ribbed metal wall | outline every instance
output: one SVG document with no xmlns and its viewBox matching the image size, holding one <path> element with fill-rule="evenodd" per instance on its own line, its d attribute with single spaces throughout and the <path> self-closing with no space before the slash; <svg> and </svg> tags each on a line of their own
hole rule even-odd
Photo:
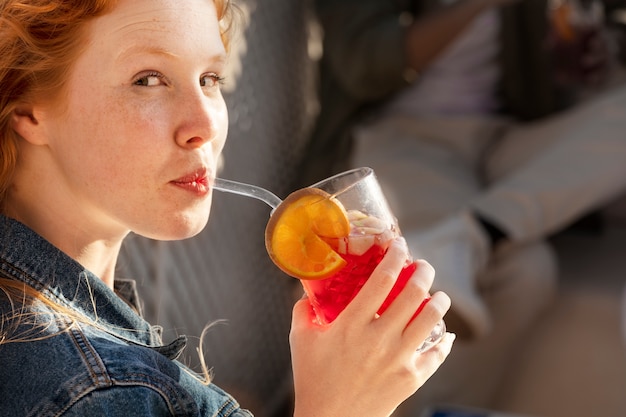
<svg viewBox="0 0 626 417">
<path fill-rule="evenodd" d="M 125 244 L 119 263 L 119 274 L 137 279 L 144 302 L 146 316 L 151 322 L 163 325 L 167 340 L 178 334 L 188 334 L 191 343 L 185 354 L 185 360 L 196 368 L 199 363 L 194 348 L 204 326 L 216 320 L 227 321 L 212 327 L 205 339 L 204 353 L 208 366 L 213 368 L 216 383 L 234 392 L 245 406 L 251 407 L 258 417 L 281 415 L 279 411 L 291 394 L 288 336 L 294 294 L 300 291 L 299 283 L 281 274 L 269 260 L 264 247 L 264 229 L 271 210 L 260 201 L 215 192 L 209 226 L 196 238 L 180 242 L 155 242 L 132 235 Z M 308 49 L 309 8 L 304 0 L 239 0 L 238 4 L 248 17 L 242 39 L 236 41 L 233 62 L 234 74 L 226 80 L 226 99 L 230 114 L 230 131 L 224 154 L 222 177 L 256 184 L 270 189 L 282 197 L 291 190 L 314 111 L 310 101 L 314 72 Z"/>
</svg>

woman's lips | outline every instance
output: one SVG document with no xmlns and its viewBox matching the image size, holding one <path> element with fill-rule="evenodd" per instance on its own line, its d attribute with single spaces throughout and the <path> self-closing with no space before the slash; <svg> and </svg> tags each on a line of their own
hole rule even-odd
<svg viewBox="0 0 626 417">
<path fill-rule="evenodd" d="M 210 189 L 209 184 L 209 180 L 205 169 L 199 169 L 178 179 L 172 181 L 171 183 L 178 187 L 192 192 L 200 196 L 204 195 L 208 193 Z"/>
</svg>

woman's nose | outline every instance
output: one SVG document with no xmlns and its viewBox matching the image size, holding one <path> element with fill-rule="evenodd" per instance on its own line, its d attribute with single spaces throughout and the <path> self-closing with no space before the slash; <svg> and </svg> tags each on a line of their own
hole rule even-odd
<svg viewBox="0 0 626 417">
<path fill-rule="evenodd" d="M 180 122 L 175 134 L 176 141 L 179 146 L 195 148 L 200 147 L 208 142 L 224 138 L 228 123 L 226 106 L 221 94 L 216 94 L 208 96 L 201 92 L 195 94 L 187 95 L 181 98 L 178 109 L 173 110 L 181 113 Z"/>
</svg>

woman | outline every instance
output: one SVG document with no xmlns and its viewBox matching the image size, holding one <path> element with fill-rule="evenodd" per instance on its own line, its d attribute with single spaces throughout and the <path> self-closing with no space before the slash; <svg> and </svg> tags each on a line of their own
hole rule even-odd
<svg viewBox="0 0 626 417">
<path fill-rule="evenodd" d="M 227 0 L 30 0 L 3 0 L 0 4 L 0 145 L 2 155 L 0 237 L 0 405 L 3 415 L 56 416 L 156 416 L 165 415 L 240 416 L 251 415 L 223 391 L 174 360 L 184 347 L 184 337 L 164 346 L 157 329 L 139 317 L 133 283 L 114 280 L 115 263 L 123 240 L 130 231 L 152 239 L 169 240 L 189 238 L 203 229 L 208 219 L 217 161 L 226 140 L 227 112 L 219 87 L 226 60 L 232 7 Z M 420 356 L 414 352 L 450 305 L 446 294 L 436 293 L 417 319 L 407 323 L 432 283 L 434 271 L 424 262 L 393 306 L 380 319 L 373 316 L 406 260 L 406 245 L 398 240 L 362 292 L 334 324 L 324 330 L 311 323 L 311 308 L 305 299 L 295 305 L 291 337 L 296 396 L 294 416 L 387 416 L 425 381 L 447 357 L 454 336 L 448 334 L 440 344 Z"/>
</svg>

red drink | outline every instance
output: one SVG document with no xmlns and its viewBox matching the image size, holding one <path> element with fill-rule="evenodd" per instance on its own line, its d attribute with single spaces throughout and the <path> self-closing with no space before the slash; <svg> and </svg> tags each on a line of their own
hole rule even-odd
<svg viewBox="0 0 626 417">
<path fill-rule="evenodd" d="M 365 284 L 385 255 L 393 239 L 400 235 L 396 219 L 389 207 L 372 168 L 362 167 L 338 174 L 304 189 L 298 190 L 288 196 L 276 209 L 266 229 L 266 245 L 272 260 L 288 274 L 300 280 L 315 311 L 317 324 L 326 325 L 334 321 L 354 298 Z M 413 275 L 418 265 L 407 256 L 407 260 L 389 294 L 381 294 L 379 306 L 372 306 L 378 315 L 385 314 L 386 310 L 399 295 Z M 422 352 L 437 344 L 445 334 L 445 323 L 440 320 L 416 352 Z M 430 298 L 426 293 L 425 299 L 415 306 L 413 318 L 418 315 Z"/>
<path fill-rule="evenodd" d="M 367 280 L 386 252 L 392 239 L 396 236 L 396 232 L 390 229 L 379 230 L 368 226 L 369 232 L 377 231 L 377 233 L 363 233 L 363 227 L 353 225 L 350 237 L 337 241 L 329 242 L 337 251 L 347 263 L 338 273 L 326 279 L 318 280 L 301 280 L 303 286 L 316 313 L 319 324 L 331 323 L 356 295 Z M 417 267 L 417 263 L 407 261 L 407 265 L 402 270 L 393 288 L 379 309 L 377 314 L 382 314 L 400 292 Z M 373 220 L 380 225 L 380 221 L 369 216 L 368 220 Z M 416 313 L 420 312 L 421 306 Z"/>
</svg>

